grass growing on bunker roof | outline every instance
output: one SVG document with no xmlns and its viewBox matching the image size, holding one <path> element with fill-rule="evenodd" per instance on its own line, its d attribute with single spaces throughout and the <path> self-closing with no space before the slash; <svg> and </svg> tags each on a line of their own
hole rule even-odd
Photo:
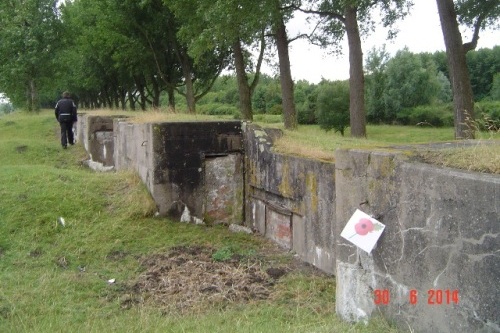
<svg viewBox="0 0 500 333">
<path fill-rule="evenodd" d="M 317 125 L 300 125 L 296 131 L 284 130 L 281 115 L 274 115 L 256 114 L 253 121 L 262 127 L 277 128 L 283 130 L 284 135 L 275 141 L 273 148 L 276 152 L 320 160 L 327 162 L 334 162 L 334 151 L 339 148 L 393 151 L 395 146 L 446 142 L 454 142 L 454 129 L 450 127 L 403 126 L 391 125 L 367 125 L 367 139 L 350 138 L 350 131 L 348 127 L 344 136 L 332 131 L 326 132 Z M 500 129 L 495 127 L 485 131 L 479 131 L 477 126 L 475 144 L 456 148 L 439 150 L 420 148 L 409 148 L 408 153 L 424 162 L 442 166 L 456 168 L 465 170 L 499 174 L 500 138 Z M 162 122 L 234 120 L 231 116 L 192 115 L 184 112 L 173 113 L 160 110 L 153 110 L 145 112 L 121 112 L 103 109 L 95 111 L 83 111 L 95 115 L 124 115 L 130 118 L 129 121 L 138 123 L 145 122 Z"/>
<path fill-rule="evenodd" d="M 431 143 L 450 142 L 455 142 L 453 128 L 438 128 L 410 126 L 382 125 L 367 125 L 368 139 L 350 138 L 348 130 L 344 137 L 332 131 L 326 132 L 316 125 L 299 126 L 297 131 L 284 130 L 281 126 L 262 124 L 267 127 L 279 127 L 284 131 L 284 135 L 275 142 L 275 151 L 282 153 L 333 162 L 335 150 L 341 148 L 347 149 L 380 150 L 391 150 L 395 152 L 394 147 L 406 145 L 407 149 L 413 151 L 425 161 L 434 164 L 474 171 L 498 173 L 498 168 L 490 167 L 497 164 L 500 151 L 500 131 L 480 132 L 476 133 L 478 139 L 475 144 L 448 150 L 434 150 L 429 154 L 424 148 L 410 147 L 410 145 L 418 145 Z"/>
<path fill-rule="evenodd" d="M 333 278 L 301 264 L 269 242 L 256 236 L 230 233 L 224 226 L 207 227 L 184 224 L 153 217 L 155 206 L 145 188 L 134 174 L 125 172 L 109 173 L 94 173 L 81 165 L 86 153 L 79 144 L 62 151 L 57 134 L 59 130 L 52 112 L 47 111 L 36 115 L 17 113 L 0 117 L 0 332 L 397 332 L 385 320 L 378 318 L 371 320 L 368 325 L 343 323 L 335 314 L 335 284 Z M 183 274 L 187 268 L 193 275 Z M 64 217 L 64 226 L 57 220 Z M 182 297 L 175 299 L 176 291 Z"/>
</svg>

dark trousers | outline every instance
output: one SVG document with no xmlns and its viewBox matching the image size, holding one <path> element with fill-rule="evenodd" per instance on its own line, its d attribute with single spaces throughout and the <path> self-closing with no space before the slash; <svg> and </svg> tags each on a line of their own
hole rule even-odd
<svg viewBox="0 0 500 333">
<path fill-rule="evenodd" d="M 68 142 L 70 144 L 74 144 L 73 122 L 74 121 L 62 121 L 60 122 L 61 134 L 61 142 L 62 146 L 67 146 Z"/>
</svg>

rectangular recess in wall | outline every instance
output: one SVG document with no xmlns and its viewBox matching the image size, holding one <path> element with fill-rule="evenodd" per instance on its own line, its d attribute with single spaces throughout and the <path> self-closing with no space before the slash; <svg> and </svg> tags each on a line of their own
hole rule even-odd
<svg viewBox="0 0 500 333">
<path fill-rule="evenodd" d="M 286 249 L 291 249 L 292 245 L 292 213 L 287 213 L 279 212 L 267 206 L 266 209 L 266 236 L 276 242 L 277 244 Z"/>
<path fill-rule="evenodd" d="M 243 218 L 242 214 L 243 196 L 243 179 L 242 158 L 241 154 L 206 154 L 203 165 L 204 173 L 204 189 L 205 193 L 204 204 L 204 218 L 214 223 L 225 223 L 229 224 L 234 223 L 240 224 Z"/>
</svg>

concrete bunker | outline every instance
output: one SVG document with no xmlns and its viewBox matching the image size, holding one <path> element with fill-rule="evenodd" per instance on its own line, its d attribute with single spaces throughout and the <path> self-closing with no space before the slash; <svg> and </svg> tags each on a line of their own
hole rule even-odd
<svg viewBox="0 0 500 333">
<path fill-rule="evenodd" d="M 134 124 L 115 118 L 113 122 L 114 164 L 117 170 L 131 169 L 136 171 L 149 189 L 161 214 L 192 222 L 215 222 L 243 224 L 293 251 L 303 260 L 337 277 L 336 311 L 346 321 L 366 320 L 377 310 L 402 328 L 418 332 L 440 331 L 500 332 L 498 283 L 500 271 L 498 252 L 500 231 L 500 176 L 438 167 L 409 160 L 398 150 L 386 151 L 336 150 L 334 164 L 276 153 L 272 149 L 273 134 L 251 124 L 237 122 L 169 123 Z M 355 209 L 361 206 L 366 213 L 379 216 L 387 228 L 373 252 L 369 255 L 337 236 Z M 427 290 L 458 290 L 460 303 L 435 306 L 427 304 Z M 378 309 L 374 302 L 373 290 L 387 290 L 391 295 L 390 303 Z M 418 290 L 419 302 L 411 306 L 409 299 L 411 290 Z"/>
<path fill-rule="evenodd" d="M 111 116 L 97 116 L 85 117 L 84 114 L 79 114 L 79 118 L 86 120 L 77 122 L 77 140 L 83 143 L 84 146 L 90 157 L 90 162 L 105 169 L 110 169 L 115 165 L 114 156 L 114 138 L 115 134 L 114 123 L 114 118 L 122 118 L 124 117 L 119 115 Z"/>
<path fill-rule="evenodd" d="M 154 185 L 161 187 L 163 200 L 158 200 L 159 212 L 184 221 L 215 223 L 241 223 L 243 218 L 242 214 L 243 196 L 243 147 L 241 127 L 241 123 L 236 121 L 229 122 L 210 122 L 196 123 L 192 122 L 172 123 L 161 123 L 153 125 L 153 151 L 154 157 L 153 173 Z"/>
</svg>

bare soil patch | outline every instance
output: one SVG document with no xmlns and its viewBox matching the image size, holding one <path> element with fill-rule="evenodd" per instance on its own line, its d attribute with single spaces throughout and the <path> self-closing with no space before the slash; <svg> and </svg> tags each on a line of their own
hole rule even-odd
<svg viewBox="0 0 500 333">
<path fill-rule="evenodd" d="M 215 306 L 222 307 L 234 303 L 244 303 L 271 298 L 275 286 L 281 278 L 292 272 L 301 271 L 321 275 L 325 275 L 315 268 L 294 258 L 287 260 L 276 260 L 275 254 L 245 256 L 234 254 L 226 260 L 214 260 L 214 254 L 218 251 L 209 247 L 195 246 L 191 247 L 175 247 L 167 253 L 155 254 L 142 259 L 141 264 L 145 270 L 136 281 L 129 285 L 128 293 L 121 297 L 121 308 L 129 308 L 135 304 L 142 303 L 151 303 L 155 306 L 161 308 L 164 313 L 175 312 L 186 313 L 199 312 L 206 308 Z"/>
</svg>

